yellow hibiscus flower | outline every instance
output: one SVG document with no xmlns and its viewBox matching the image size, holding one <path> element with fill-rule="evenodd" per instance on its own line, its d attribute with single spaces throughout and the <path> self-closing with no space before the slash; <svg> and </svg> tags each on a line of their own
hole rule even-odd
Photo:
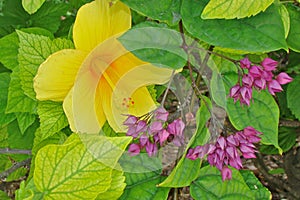
<svg viewBox="0 0 300 200">
<path fill-rule="evenodd" d="M 58 51 L 47 58 L 45 62 L 41 64 L 34 80 L 34 87 L 37 99 L 44 100 L 63 101 L 63 108 L 68 118 L 71 129 L 75 132 L 98 133 L 103 125 L 107 120 L 111 127 L 117 132 L 124 131 L 124 127 L 122 123 L 126 117 L 124 114 L 142 115 L 155 108 L 155 104 L 145 86 L 152 84 L 163 84 L 169 80 L 172 73 L 170 69 L 159 68 L 140 60 L 125 49 L 117 39 L 117 36 L 131 28 L 131 20 L 130 9 L 121 2 L 113 3 L 107 0 L 96 0 L 81 7 L 78 11 L 73 30 L 73 36 L 75 49 L 66 49 Z"/>
</svg>

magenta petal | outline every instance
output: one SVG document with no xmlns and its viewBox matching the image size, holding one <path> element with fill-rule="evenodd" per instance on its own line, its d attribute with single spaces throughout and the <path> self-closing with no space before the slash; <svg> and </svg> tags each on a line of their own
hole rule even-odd
<svg viewBox="0 0 300 200">
<path fill-rule="evenodd" d="M 140 152 L 140 146 L 137 144 L 134 143 L 130 145 L 128 149 L 128 152 L 130 156 L 134 156 L 139 154 Z"/>
<path fill-rule="evenodd" d="M 226 166 L 225 165 L 222 169 L 221 173 L 222 177 L 222 181 L 229 180 L 233 179 L 232 178 L 232 173 L 231 169 L 230 169 Z"/>
<path fill-rule="evenodd" d="M 252 87 L 254 79 L 253 78 L 253 77 L 248 74 L 245 74 L 242 79 L 242 82 L 244 86 L 248 87 Z"/>
<path fill-rule="evenodd" d="M 147 128 L 147 123 L 143 120 L 139 120 L 141 121 L 138 121 L 136 128 L 136 132 L 138 133 L 145 132 Z"/>
<path fill-rule="evenodd" d="M 276 79 L 279 83 L 280 84 L 286 84 L 292 81 L 293 80 L 287 73 L 283 72 L 282 72 L 279 74 L 278 75 Z"/>
<path fill-rule="evenodd" d="M 275 70 L 278 64 L 278 62 L 274 60 L 273 60 L 270 58 L 265 58 L 262 62 L 261 64 L 264 68 L 266 71 L 271 71 Z"/>
<path fill-rule="evenodd" d="M 243 157 L 247 159 L 256 158 L 256 155 L 253 153 L 243 153 Z"/>
<path fill-rule="evenodd" d="M 140 143 L 140 144 L 143 148 L 147 143 L 149 140 L 148 136 L 146 134 L 142 134 L 139 139 Z"/>
<path fill-rule="evenodd" d="M 156 154 L 158 150 L 157 149 L 157 145 L 153 143 L 149 142 L 146 144 L 145 150 L 146 148 L 146 152 L 147 152 L 149 157 L 151 157 L 155 155 L 156 155 Z"/>
<path fill-rule="evenodd" d="M 167 120 L 169 113 L 164 109 L 166 108 L 160 107 L 158 109 L 154 111 L 154 115 L 155 119 L 160 120 L 164 121 L 163 122 L 167 121 Z"/>
<path fill-rule="evenodd" d="M 230 90 L 229 96 L 232 98 L 238 97 L 240 88 L 241 88 L 240 85 L 236 84 L 238 85 L 233 86 Z"/>
<path fill-rule="evenodd" d="M 241 68 L 248 69 L 249 69 L 251 64 L 250 60 L 246 57 L 244 59 L 240 60 L 240 64 Z"/>
<path fill-rule="evenodd" d="M 227 145 L 226 146 L 226 141 L 224 137 L 222 136 L 220 136 L 217 140 L 217 142 L 222 150 L 224 150 Z"/>
<path fill-rule="evenodd" d="M 152 122 L 149 128 L 149 132 L 150 134 L 155 133 L 156 133 L 161 130 L 163 129 L 162 123 L 158 121 L 153 121 L 155 122 Z"/>
<path fill-rule="evenodd" d="M 138 118 L 132 115 L 128 115 L 127 119 L 125 120 L 123 124 L 127 126 L 131 126 L 135 124 L 138 120 Z"/>
<path fill-rule="evenodd" d="M 164 141 L 166 141 L 170 134 L 169 133 L 167 130 L 163 129 L 164 130 L 161 130 L 158 134 L 160 145 L 162 145 Z"/>
<path fill-rule="evenodd" d="M 249 70 L 249 75 L 250 75 L 254 78 L 261 78 L 263 70 L 258 66 L 254 65 L 256 66 L 251 66 Z"/>
<path fill-rule="evenodd" d="M 268 89 L 270 93 L 270 94 L 275 95 L 276 92 L 280 92 L 284 90 L 282 88 L 281 86 L 277 80 L 272 80 L 272 81 L 268 83 Z"/>
<path fill-rule="evenodd" d="M 261 78 L 259 79 L 255 79 L 254 81 L 254 85 L 257 89 L 262 90 L 266 88 L 266 80 Z"/>
<path fill-rule="evenodd" d="M 193 160 L 197 159 L 198 158 L 198 154 L 194 151 L 196 150 L 192 148 L 190 148 L 186 156 L 186 158 Z"/>
</svg>

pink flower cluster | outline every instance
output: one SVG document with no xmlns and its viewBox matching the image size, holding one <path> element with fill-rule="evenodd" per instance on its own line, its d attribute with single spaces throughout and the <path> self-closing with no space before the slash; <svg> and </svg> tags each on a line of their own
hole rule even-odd
<svg viewBox="0 0 300 200">
<path fill-rule="evenodd" d="M 221 172 L 222 176 L 222 180 L 228 180 L 232 178 L 232 172 L 230 168 L 228 168 L 229 165 L 239 170 L 243 167 L 241 159 L 241 156 L 247 159 L 250 158 L 256 158 L 255 154 L 256 148 L 253 143 L 258 143 L 261 139 L 258 135 L 262 134 L 256 130 L 252 127 L 248 126 L 243 130 L 235 133 L 226 137 L 220 136 L 217 140 L 215 144 L 206 144 L 202 146 L 197 146 L 194 148 L 190 148 L 186 156 L 188 158 L 194 160 L 198 158 L 202 159 L 206 154 L 208 162 L 212 166 L 216 166 Z"/>
<path fill-rule="evenodd" d="M 175 119 L 172 123 L 168 124 L 167 121 L 169 113 L 162 107 L 157 108 L 152 114 L 152 116 L 148 115 L 146 117 L 140 118 L 132 115 L 128 115 L 127 119 L 125 120 L 123 124 L 128 127 L 127 136 L 133 136 L 135 143 L 130 144 L 128 151 L 131 156 L 138 155 L 144 148 L 150 157 L 156 155 L 158 150 L 158 146 L 162 146 L 167 141 L 171 141 L 177 146 L 183 145 L 184 137 L 183 133 L 185 126 L 184 122 L 180 119 Z"/>
<path fill-rule="evenodd" d="M 260 91 L 268 88 L 269 93 L 273 95 L 277 92 L 281 92 L 283 90 L 281 85 L 286 84 L 292 81 L 292 79 L 287 73 L 283 72 L 277 75 L 277 77 L 273 80 L 274 75 L 272 71 L 276 70 L 278 63 L 270 58 L 266 58 L 262 61 L 261 66 L 257 65 L 252 65 L 247 57 L 239 61 L 242 69 L 248 70 L 248 73 L 244 73 L 240 84 L 240 79 L 237 84 L 231 88 L 229 96 L 234 99 L 234 102 L 240 100 L 240 103 L 243 104 L 250 105 L 250 101 L 252 98 L 252 89 L 253 87 Z"/>
</svg>

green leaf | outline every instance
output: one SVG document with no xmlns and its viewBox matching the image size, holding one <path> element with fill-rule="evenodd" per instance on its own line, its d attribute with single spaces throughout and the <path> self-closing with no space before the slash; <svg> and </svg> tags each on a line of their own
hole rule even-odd
<svg viewBox="0 0 300 200">
<path fill-rule="evenodd" d="M 201 106 L 197 112 L 196 116 L 197 126 L 196 132 L 190 140 L 185 152 L 180 160 L 169 176 L 161 183 L 158 185 L 161 187 L 182 187 L 190 185 L 192 181 L 193 181 L 198 177 L 201 164 L 200 160 L 198 159 L 194 161 L 189 159 L 185 158 L 187 151 L 191 146 L 195 146 L 202 145 L 206 143 L 209 137 L 209 133 L 206 127 L 206 122 L 210 117 L 210 113 L 207 106 L 211 107 L 211 103 L 208 98 L 204 98 L 201 102 Z"/>
<path fill-rule="evenodd" d="M 106 191 L 110 188 L 112 172 L 112 168 L 98 161 L 99 158 L 95 158 L 85 146 L 77 134 L 72 134 L 63 145 L 48 145 L 39 150 L 36 156 L 35 163 L 34 178 L 34 182 L 38 190 L 43 193 L 45 199 L 92 199 L 96 198 L 98 194 Z M 114 149 L 106 149 L 105 153 L 112 156 L 110 157 L 115 164 L 120 157 L 113 157 L 116 153 Z M 98 145 L 104 144 L 101 139 L 106 137 L 99 137 L 95 144 L 89 143 L 89 145 Z M 124 138 L 118 138 L 122 141 L 118 142 L 123 144 Z M 122 146 L 120 150 L 124 150 Z"/>
<path fill-rule="evenodd" d="M 214 200 L 221 200 L 225 199 L 230 200 L 240 199 L 255 200 L 255 194 L 251 192 L 251 191 L 240 174 L 238 170 L 232 168 L 232 180 L 222 182 L 220 171 L 215 167 L 207 166 L 200 169 L 200 174 L 199 178 L 192 183 L 190 187 L 190 193 L 192 197 L 196 200 L 207 200 L 205 199 Z"/>
<path fill-rule="evenodd" d="M 30 14 L 32 14 L 36 12 L 42 5 L 45 1 L 46 0 L 22 0 L 22 5 L 25 10 Z"/>
<path fill-rule="evenodd" d="M 295 145 L 297 137 L 297 129 L 292 127 L 284 127 L 280 126 L 279 128 L 278 135 L 279 146 L 280 146 L 283 152 L 287 152 L 289 150 Z M 260 148 L 260 152 L 266 154 L 279 154 L 278 149 L 271 145 L 261 145 Z"/>
<path fill-rule="evenodd" d="M 20 77 L 20 73 L 17 67 L 11 74 L 11 79 L 8 92 L 8 101 L 6 111 L 7 113 L 20 112 L 28 112 L 34 114 L 36 113 L 37 103 L 36 101 L 24 94 L 24 92 L 22 88 Z"/>
<path fill-rule="evenodd" d="M 26 33 L 21 31 L 17 31 L 18 37 L 19 35 L 20 45 L 18 59 L 20 67 L 20 76 L 22 87 L 26 95 L 27 95 L 33 99 L 35 99 L 35 93 L 33 89 L 33 79 L 37 72 L 39 65 L 46 60 L 49 55 L 62 49 L 74 48 L 71 41 L 64 39 L 56 39 L 52 41 L 50 38 L 44 36 Z"/>
<path fill-rule="evenodd" d="M 161 160 L 157 157 L 149 157 L 145 152 L 136 156 L 129 156 L 128 154 L 124 154 L 119 161 L 123 170 L 124 170 L 126 179 L 126 188 L 123 194 L 119 199 L 134 199 L 149 200 L 155 199 L 159 200 L 162 199 L 166 199 L 167 195 L 169 191 L 169 188 L 158 188 L 156 185 L 164 179 L 160 176 L 162 169 L 162 164 Z"/>
<path fill-rule="evenodd" d="M 182 39 L 180 33 L 174 30 L 161 27 L 155 27 L 147 26 L 149 27 L 134 28 L 128 31 L 119 38 L 121 42 L 125 47 L 128 50 L 144 61 L 149 62 L 155 65 L 162 67 L 166 67 L 174 69 L 182 68 L 186 64 L 187 56 L 183 49 L 180 47 L 182 43 Z"/>
<path fill-rule="evenodd" d="M 15 119 L 16 118 L 14 114 L 7 114 L 5 111 L 7 105 L 8 93 L 8 87 L 10 82 L 10 78 L 9 73 L 0 73 L 0 127 L 9 123 Z"/>
<path fill-rule="evenodd" d="M 34 183 L 33 179 L 29 179 L 31 180 L 27 181 L 27 185 L 25 187 L 25 181 L 22 181 L 20 185 L 20 187 L 16 192 L 16 200 L 39 200 L 43 199 L 43 194 L 38 191 L 35 186 Z"/>
<path fill-rule="evenodd" d="M 300 29 L 299 31 L 300 23 L 300 8 L 292 4 L 288 4 L 287 7 L 288 13 L 289 11 L 290 21 L 290 30 L 287 39 L 288 47 L 297 52 L 300 52 L 300 43 L 299 45 L 300 37 Z"/>
<path fill-rule="evenodd" d="M 262 184 L 252 172 L 248 170 L 240 170 L 240 173 L 244 179 L 244 180 L 248 186 L 248 187 L 252 190 L 247 193 L 254 193 L 255 197 L 255 199 L 263 199 L 268 200 L 266 199 L 271 199 L 272 196 L 270 191 L 265 187 Z"/>
<path fill-rule="evenodd" d="M 159 20 L 159 21 L 168 23 L 170 25 L 174 25 L 178 23 L 180 19 L 180 9 L 181 1 L 179 0 L 159 0 L 161 1 L 151 0 L 144 1 L 136 0 L 121 0 L 126 4 L 132 9 L 136 11 L 141 14 L 151 18 L 155 20 Z"/>
<path fill-rule="evenodd" d="M 275 0 L 266 0 L 264 1 L 258 0 L 210 0 L 208 4 L 205 7 L 202 13 L 201 17 L 204 19 L 212 19 L 221 18 L 228 19 L 241 18 L 248 17 L 256 15 L 261 12 L 266 10 L 274 1 Z"/>
<path fill-rule="evenodd" d="M 288 35 L 290 30 L 290 20 L 289 13 L 287 9 L 284 5 L 285 4 L 280 4 L 279 7 L 279 12 L 281 16 L 284 27 L 285 33 L 285 37 L 286 39 Z"/>
<path fill-rule="evenodd" d="M 102 193 L 101 193 L 97 196 L 96 200 L 116 200 L 122 195 L 123 191 L 124 190 L 126 186 L 125 181 L 125 176 L 123 176 L 123 172 L 122 171 L 114 170 L 112 172 L 112 179 L 111 186 L 106 192 Z"/>
<path fill-rule="evenodd" d="M 25 177 L 28 172 L 28 168 L 22 167 L 20 168 L 19 168 L 15 171 L 10 174 L 9 175 L 6 179 L 7 182 L 18 180 Z"/>
<path fill-rule="evenodd" d="M 0 190 L 0 199 L 5 200 L 10 200 L 10 199 L 7 194 L 8 193 L 3 192 L 5 191 Z"/>
<path fill-rule="evenodd" d="M 229 98 L 227 102 L 227 112 L 231 123 L 237 130 L 241 130 L 248 126 L 251 126 L 262 133 L 261 138 L 262 138 L 261 143 L 269 145 L 274 145 L 281 153 L 282 151 L 278 144 L 278 133 L 279 113 L 279 109 L 277 104 L 273 97 L 267 91 L 263 91 L 259 92 L 253 89 L 253 102 L 251 102 L 250 106 L 241 106 L 238 102 L 234 103 L 233 99 Z M 237 80 L 237 74 L 225 74 L 223 77 L 227 89 L 225 90 L 229 91 L 229 88 L 236 84 Z"/>
<path fill-rule="evenodd" d="M 36 119 L 36 115 L 35 114 L 31 114 L 27 112 L 23 112 L 25 113 L 15 113 L 16 115 L 19 126 L 19 127 L 21 134 L 25 134 L 24 133 L 27 129 L 30 126 L 34 123 Z"/>
<path fill-rule="evenodd" d="M 42 102 L 38 102 L 38 112 L 37 110 L 40 120 L 40 129 L 42 137 L 42 139 L 45 139 L 53 135 L 68 125 L 68 120 L 65 114 L 62 106 L 62 102 L 44 101 L 40 101 Z"/>
<path fill-rule="evenodd" d="M 298 91 L 299 91 L 300 77 L 298 76 L 297 75 L 291 83 L 290 82 L 287 88 L 287 100 L 288 106 L 293 114 L 294 114 L 297 119 L 300 120 L 300 100 L 299 102 L 300 94 Z"/>
<path fill-rule="evenodd" d="M 14 33 L 7 35 L 6 36 L 1 38 L 0 41 L 0 47 L 1 45 L 0 52 L 0 62 L 7 68 L 11 70 L 18 66 L 17 56 L 18 52 L 19 45 L 19 41 L 16 33 L 14 31 Z"/>
<path fill-rule="evenodd" d="M 203 41 L 212 45 L 220 47 L 251 52 L 265 52 L 274 51 L 279 49 L 283 49 L 287 50 L 287 45 L 285 39 L 285 32 L 282 21 L 277 8 L 275 5 L 271 5 L 266 11 L 255 16 L 248 18 L 227 20 L 225 19 L 209 19 L 205 20 L 200 17 L 203 9 L 209 1 L 207 0 L 184 0 L 181 9 L 181 13 L 184 26 L 189 33 Z"/>
<path fill-rule="evenodd" d="M 19 128 L 17 121 L 16 120 L 14 121 L 8 125 L 8 130 L 7 128 L 8 134 L 8 140 L 9 146 L 10 148 L 23 149 L 31 149 L 33 145 L 34 134 L 39 125 L 38 123 L 34 123 L 22 134 Z"/>
</svg>

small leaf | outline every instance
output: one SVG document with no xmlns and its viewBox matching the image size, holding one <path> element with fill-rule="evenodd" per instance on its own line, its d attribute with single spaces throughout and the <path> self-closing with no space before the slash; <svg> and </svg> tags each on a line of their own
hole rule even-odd
<svg viewBox="0 0 300 200">
<path fill-rule="evenodd" d="M 291 83 L 290 82 L 287 88 L 287 100 L 288 106 L 293 114 L 294 114 L 297 119 L 300 120 L 300 103 L 299 99 L 300 99 L 299 87 L 300 81 L 300 77 L 298 76 L 297 75 Z"/>
<path fill-rule="evenodd" d="M 168 23 L 169 25 L 173 25 L 177 24 L 180 19 L 180 4 L 181 2 L 177 0 L 159 0 L 161 1 L 151 0 L 144 1 L 136 0 L 121 0 L 126 4 L 132 9 L 136 11 L 141 14 L 151 18 L 155 20 L 159 20 L 159 21 Z"/>
<path fill-rule="evenodd" d="M 46 101 L 42 101 L 38 103 L 38 112 L 40 119 L 40 132 L 41 130 L 42 139 L 45 139 L 53 135 L 68 125 L 68 120 L 66 116 L 65 115 L 61 102 Z"/>
<path fill-rule="evenodd" d="M 25 134 L 24 133 L 27 129 L 30 126 L 34 123 L 36 119 L 36 115 L 35 114 L 31 114 L 27 112 L 23 112 L 25 113 L 15 113 L 16 115 L 19 126 L 19 128 L 21 132 L 21 134 Z"/>
<path fill-rule="evenodd" d="M 45 1 L 46 0 L 22 0 L 22 4 L 24 9 L 30 14 L 32 14 L 36 12 L 42 5 Z"/>
<path fill-rule="evenodd" d="M 9 200 L 12 199 L 8 197 L 7 193 L 3 192 L 5 191 L 0 190 L 0 199 L 5 200 Z"/>
<path fill-rule="evenodd" d="M 281 18 L 279 14 L 278 9 L 275 5 L 271 5 L 266 11 L 255 16 L 248 18 L 227 20 L 225 19 L 201 19 L 200 15 L 201 15 L 203 9 L 209 1 L 207 0 L 196 0 L 192 1 L 188 0 L 183 0 L 181 12 L 183 24 L 187 31 L 195 37 L 211 45 L 220 47 L 251 52 L 265 52 L 274 51 L 279 49 L 283 49 L 287 50 L 287 45 L 285 39 L 285 32 Z"/>
<path fill-rule="evenodd" d="M 35 99 L 35 93 L 33 87 L 33 79 L 37 72 L 39 65 L 47 59 L 47 57 L 53 53 L 62 49 L 73 48 L 73 45 L 71 41 L 64 39 L 56 39 L 52 41 L 49 37 L 33 34 L 26 33 L 21 31 L 17 31 L 18 37 L 19 35 L 20 45 L 18 59 L 20 67 L 20 76 L 22 87 L 26 95 L 27 95 L 33 99 Z"/>
<path fill-rule="evenodd" d="M 183 49 L 180 47 L 182 43 L 182 39 L 180 33 L 171 29 L 164 28 L 160 27 L 155 27 L 147 26 L 145 27 L 133 28 L 120 37 L 119 39 L 124 46 L 128 50 L 144 61 L 149 62 L 153 64 L 161 67 L 165 67 L 175 69 L 181 68 L 186 64 L 187 56 Z"/>
<path fill-rule="evenodd" d="M 80 138 L 77 134 L 72 134 L 63 145 L 48 145 L 39 150 L 36 156 L 35 163 L 34 178 L 34 182 L 38 190 L 43 193 L 45 199 L 92 199 L 96 198 L 98 194 L 107 191 L 110 187 L 112 172 L 112 168 L 98 161 L 98 159 L 94 157 L 82 142 Z M 106 154 L 113 155 L 116 150 L 106 149 Z M 119 158 L 111 156 L 111 160 L 116 163 Z M 95 144 L 101 144 L 101 140 L 97 140 Z M 120 138 L 121 141 L 115 143 L 122 143 L 125 139 Z"/>
<path fill-rule="evenodd" d="M 201 17 L 204 19 L 212 19 L 221 18 L 228 19 L 241 18 L 253 16 L 261 12 L 266 10 L 274 1 L 275 0 L 264 0 L 266 1 L 257 0 L 210 0 L 208 4 L 205 7 L 202 13 Z"/>
<path fill-rule="evenodd" d="M 126 186 L 125 181 L 125 176 L 123 176 L 123 172 L 122 171 L 114 170 L 112 172 L 112 179 L 111 186 L 106 192 L 102 193 L 101 193 L 97 196 L 96 200 L 116 200 L 123 194 L 123 190 L 124 190 Z"/>
<path fill-rule="evenodd" d="M 20 77 L 20 73 L 17 67 L 11 74 L 11 79 L 8 92 L 8 101 L 6 111 L 7 113 L 20 112 L 28 112 L 34 114 L 36 113 L 37 102 L 31 98 L 24 94 L 24 92 L 22 88 Z"/>
<path fill-rule="evenodd" d="M 289 13 L 287 9 L 284 5 L 285 4 L 280 4 L 279 7 L 279 12 L 281 16 L 284 27 L 285 33 L 285 37 L 286 39 L 288 35 L 290 30 L 290 20 Z"/>
<path fill-rule="evenodd" d="M 17 55 L 18 54 L 19 42 L 17 34 L 15 32 L 11 34 L 5 36 L 0 39 L 0 47 L 1 45 L 0 52 L 0 62 L 7 68 L 11 70 L 18 66 Z"/>
<path fill-rule="evenodd" d="M 289 11 L 290 23 L 290 30 L 287 39 L 288 46 L 293 50 L 297 52 L 300 52 L 300 43 L 299 45 L 300 37 L 300 29 L 299 31 L 300 23 L 300 8 L 292 4 L 288 4 L 287 7 L 288 13 Z"/>
<path fill-rule="evenodd" d="M 196 200 L 205 199 L 203 200 L 210 199 L 214 200 L 225 199 L 240 199 L 255 200 L 255 194 L 251 193 L 249 188 L 240 174 L 238 170 L 232 168 L 232 179 L 227 181 L 222 182 L 221 174 L 219 170 L 215 167 L 208 166 L 201 168 L 199 178 L 192 183 L 190 187 L 190 192 L 192 197 Z"/>
</svg>

